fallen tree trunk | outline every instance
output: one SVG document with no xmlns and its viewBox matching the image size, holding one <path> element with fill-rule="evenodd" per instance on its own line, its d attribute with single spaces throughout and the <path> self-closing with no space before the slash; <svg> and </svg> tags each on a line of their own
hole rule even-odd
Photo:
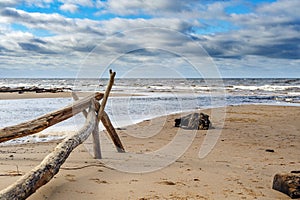
<svg viewBox="0 0 300 200">
<path fill-rule="evenodd" d="M 81 130 L 63 140 L 55 149 L 55 150 L 46 157 L 44 159 L 39 165 L 29 172 L 16 182 L 0 192 L 0 200 L 25 199 L 35 192 L 39 188 L 51 180 L 54 176 L 59 171 L 60 167 L 65 161 L 73 150 L 80 144 L 87 139 L 94 129 L 95 128 L 96 116 L 94 108 L 90 108 L 85 124 Z"/>
<path fill-rule="evenodd" d="M 88 108 L 91 102 L 91 99 L 96 98 L 94 99 L 99 100 L 103 98 L 103 93 L 96 93 L 92 95 L 75 102 L 73 104 L 66 107 L 62 109 L 49 113 L 38 118 L 30 121 L 26 122 L 13 126 L 7 127 L 0 129 L 0 143 L 3 142 L 14 139 L 34 134 L 43 130 L 51 126 L 67 119 L 81 112 L 87 108 Z"/>
</svg>

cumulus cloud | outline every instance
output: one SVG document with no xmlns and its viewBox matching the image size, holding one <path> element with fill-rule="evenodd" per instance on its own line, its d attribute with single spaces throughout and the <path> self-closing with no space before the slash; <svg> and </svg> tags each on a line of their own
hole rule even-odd
<svg viewBox="0 0 300 200">
<path fill-rule="evenodd" d="M 9 6 L 13 6 L 17 4 L 18 2 L 19 4 L 19 0 L 4 0 L 0 1 L 0 8 L 3 7 Z"/>
<path fill-rule="evenodd" d="M 78 11 L 78 6 L 73 4 L 62 4 L 64 5 L 60 6 L 60 8 L 62 11 L 66 11 L 69 12 L 74 13 Z"/>
<path fill-rule="evenodd" d="M 192 10 L 194 5 L 196 5 L 197 1 L 193 0 L 189 0 L 185 1 L 177 0 L 169 1 L 171 0 L 151 1 L 134 0 L 130 1 L 122 0 L 118 1 L 114 1 L 110 0 L 111 1 L 107 1 L 107 3 L 103 5 L 106 9 L 108 12 L 112 12 L 120 15 L 137 14 L 145 13 L 154 15 L 158 15 L 163 13 L 178 12 L 176 13 L 181 12 L 189 10 Z"/>
<path fill-rule="evenodd" d="M 110 18 L 98 20 L 90 19 L 72 18 L 56 13 L 49 13 L 30 12 L 12 7 L 19 4 L 20 0 L 5 0 L 0 2 L 0 54 L 3 58 L 0 69 L 16 63 L 14 67 L 18 66 L 22 67 L 21 61 L 30 62 L 30 58 L 40 57 L 39 62 L 31 66 L 64 67 L 69 70 L 83 59 L 91 52 L 96 55 L 91 61 L 96 63 L 100 56 L 109 62 L 113 55 L 120 53 L 128 54 L 130 50 L 135 52 L 123 59 L 120 65 L 126 65 L 125 62 L 147 63 L 159 64 L 155 58 L 160 58 L 166 64 L 177 63 L 182 64 L 176 56 L 176 52 L 185 52 L 187 56 L 199 57 L 204 56 L 203 52 L 199 53 L 198 47 L 202 46 L 223 68 L 226 72 L 233 69 L 229 65 L 237 67 L 249 62 L 253 64 L 246 66 L 248 70 L 257 65 L 262 66 L 266 58 L 270 59 L 270 63 L 274 66 L 278 66 L 286 60 L 290 60 L 289 65 L 295 67 L 300 56 L 300 40 L 299 36 L 300 26 L 300 17 L 297 10 L 300 6 L 300 0 L 279 0 L 273 3 L 269 3 L 253 5 L 247 13 L 226 13 L 226 8 L 243 4 L 244 0 L 230 1 L 205 1 L 205 3 L 194 0 L 183 1 L 179 0 L 146 1 L 136 0 L 129 1 L 123 0 L 118 1 L 66 0 L 59 0 L 63 12 L 76 13 L 83 7 L 93 8 L 98 15 L 114 15 Z M 53 4 L 53 0 L 24 1 L 29 6 L 46 8 Z M 151 46 L 155 48 L 168 51 L 172 58 L 164 54 L 150 52 Z M 49 35 L 41 37 L 33 33 L 40 30 L 47 31 Z M 25 30 L 14 30 L 13 25 L 22 25 Z M 50 62 L 52 57 L 58 62 Z M 17 62 L 13 57 L 19 57 Z M 168 57 L 165 61 L 162 56 Z M 133 34 L 128 37 L 131 30 Z M 226 66 L 221 64 L 228 63 Z"/>
<path fill-rule="evenodd" d="M 46 30 L 61 30 L 65 29 L 65 26 L 74 22 L 70 21 L 72 20 L 67 19 L 60 15 L 55 13 L 55 14 L 32 13 L 30 13 L 20 10 L 13 8 L 6 8 L 2 10 L 0 10 L 0 13 L 1 17 L 0 22 L 18 23 L 23 25 L 29 28 L 38 28 Z M 52 27 L 51 29 L 51 25 L 55 25 L 56 29 Z"/>
<path fill-rule="evenodd" d="M 60 0 L 58 1 L 64 4 L 71 4 L 79 6 L 90 7 L 94 6 L 95 4 L 96 3 L 92 0 Z"/>
<path fill-rule="evenodd" d="M 58 1 L 62 3 L 61 7 L 60 5 L 60 10 L 67 12 L 74 13 L 79 12 L 79 7 L 91 7 L 96 6 L 94 2 L 90 0 L 60 0 Z"/>
<path fill-rule="evenodd" d="M 254 13 L 242 14 L 233 14 L 229 16 L 227 20 L 237 25 L 240 29 L 214 35 L 205 36 L 206 40 L 204 42 L 205 46 L 212 55 L 212 56 L 223 57 L 236 57 L 238 58 L 244 55 L 258 55 L 273 58 L 277 58 L 296 59 L 300 57 L 299 45 L 300 39 L 297 35 L 299 35 L 300 25 L 300 16 L 296 14 L 295 7 L 300 7 L 300 2 L 296 0 L 287 1 L 283 0 L 274 3 L 257 7 Z"/>
</svg>

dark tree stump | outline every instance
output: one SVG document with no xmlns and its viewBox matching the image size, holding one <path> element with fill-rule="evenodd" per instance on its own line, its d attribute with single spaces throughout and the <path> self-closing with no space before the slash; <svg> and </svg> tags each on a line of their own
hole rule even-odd
<svg viewBox="0 0 300 200">
<path fill-rule="evenodd" d="M 275 175 L 273 181 L 273 185 L 272 189 L 276 190 L 288 195 L 289 196 L 293 199 L 298 198 L 300 198 L 300 174 L 288 173 L 280 173 Z"/>
<path fill-rule="evenodd" d="M 201 113 L 193 113 L 180 118 L 178 118 L 174 120 L 175 122 L 175 127 L 180 127 L 190 129 L 207 130 L 211 127 L 211 123 L 207 114 Z"/>
</svg>

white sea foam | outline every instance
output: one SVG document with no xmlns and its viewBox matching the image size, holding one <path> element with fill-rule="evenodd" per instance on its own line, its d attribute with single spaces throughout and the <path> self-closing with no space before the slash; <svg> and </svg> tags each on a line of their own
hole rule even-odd
<svg viewBox="0 0 300 200">
<path fill-rule="evenodd" d="M 231 90 L 248 90 L 252 91 L 255 90 L 272 91 L 282 91 L 290 89 L 299 89 L 300 91 L 300 85 L 290 86 L 274 85 L 268 85 L 256 86 L 252 85 L 248 86 L 242 85 L 235 85 L 226 89 Z"/>
</svg>

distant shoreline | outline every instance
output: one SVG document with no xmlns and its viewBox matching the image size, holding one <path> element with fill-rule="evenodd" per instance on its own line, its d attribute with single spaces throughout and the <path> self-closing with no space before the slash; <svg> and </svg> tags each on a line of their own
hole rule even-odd
<svg viewBox="0 0 300 200">
<path fill-rule="evenodd" d="M 5 100 L 24 99 L 45 98 L 72 98 L 72 92 L 67 92 L 51 93 L 47 92 L 43 93 L 25 92 L 21 94 L 15 93 L 0 93 L 0 100 Z M 124 96 L 145 96 L 142 94 L 133 94 L 111 93 L 110 97 L 111 96 L 119 96 L 117 97 Z M 81 97 L 87 96 L 95 93 L 96 91 L 94 92 L 77 92 L 75 93 Z"/>
<path fill-rule="evenodd" d="M 51 93 L 45 92 L 47 93 L 39 93 L 29 92 L 25 92 L 21 94 L 15 93 L 0 93 L 0 100 L 4 100 L 23 99 L 42 98 L 68 98 L 72 97 L 71 94 L 71 92 L 67 92 Z"/>
</svg>

